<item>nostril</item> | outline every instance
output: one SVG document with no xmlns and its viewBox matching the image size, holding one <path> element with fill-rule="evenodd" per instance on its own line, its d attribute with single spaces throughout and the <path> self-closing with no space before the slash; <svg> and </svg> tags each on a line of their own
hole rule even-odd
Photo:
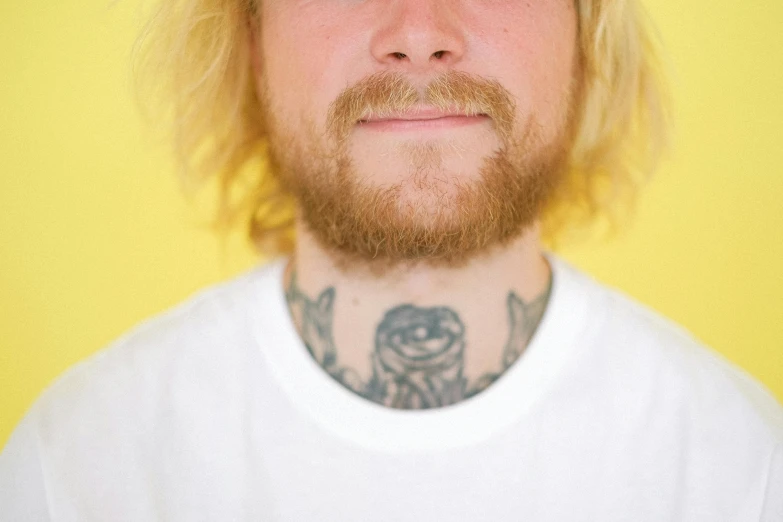
<svg viewBox="0 0 783 522">
<path fill-rule="evenodd" d="M 441 51 L 434 52 L 432 56 L 438 59 L 442 58 L 446 51 L 441 50 Z"/>
<path fill-rule="evenodd" d="M 392 55 L 398 59 L 403 59 L 407 57 L 407 55 L 403 53 L 399 52 L 392 53 Z"/>
</svg>

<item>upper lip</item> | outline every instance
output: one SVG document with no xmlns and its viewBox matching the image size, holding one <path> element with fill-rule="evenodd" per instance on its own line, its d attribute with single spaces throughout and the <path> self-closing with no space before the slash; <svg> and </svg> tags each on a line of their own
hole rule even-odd
<svg viewBox="0 0 783 522">
<path fill-rule="evenodd" d="M 438 119 L 448 117 L 464 117 L 470 115 L 463 111 L 457 110 L 444 110 L 439 108 L 422 106 L 418 106 L 403 112 L 394 112 L 381 115 L 371 115 L 359 121 L 366 122 L 397 120 L 418 121 Z"/>
</svg>

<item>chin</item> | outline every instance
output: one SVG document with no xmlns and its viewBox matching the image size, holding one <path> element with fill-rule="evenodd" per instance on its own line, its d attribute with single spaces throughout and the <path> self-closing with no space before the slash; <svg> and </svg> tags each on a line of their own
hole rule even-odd
<svg viewBox="0 0 783 522">
<path fill-rule="evenodd" d="M 448 227 L 452 223 L 458 222 L 459 210 L 459 205 L 455 190 L 450 196 L 439 192 L 426 190 L 408 191 L 402 190 L 397 199 L 397 208 L 399 217 L 402 222 L 413 224 L 426 228 L 436 225 Z"/>
<path fill-rule="evenodd" d="M 453 198 L 460 187 L 473 184 L 481 180 L 481 167 L 487 159 L 475 154 L 461 154 L 447 152 L 436 156 L 410 158 L 400 157 L 384 159 L 380 158 L 373 161 L 353 162 L 358 168 L 354 171 L 356 183 L 363 185 L 372 184 L 373 189 L 386 189 L 394 191 L 402 201 L 420 201 L 424 202 L 434 198 L 438 200 Z"/>
</svg>

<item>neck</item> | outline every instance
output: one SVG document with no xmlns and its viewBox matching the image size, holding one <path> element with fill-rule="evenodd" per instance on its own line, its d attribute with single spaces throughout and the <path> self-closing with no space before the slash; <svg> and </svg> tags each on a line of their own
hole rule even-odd
<svg viewBox="0 0 783 522">
<path fill-rule="evenodd" d="M 310 353 L 329 375 L 354 392 L 367 399 L 392 408 L 417 409 L 437 407 L 457 403 L 483 391 L 502 375 L 524 352 L 543 314 L 549 297 L 551 270 L 540 250 L 537 227 L 533 227 L 520 238 L 501 250 L 474 260 L 458 268 L 442 268 L 419 265 L 387 271 L 380 275 L 367 270 L 347 270 L 336 263 L 300 225 L 297 232 L 296 250 L 285 272 L 286 297 L 296 326 Z"/>
</svg>

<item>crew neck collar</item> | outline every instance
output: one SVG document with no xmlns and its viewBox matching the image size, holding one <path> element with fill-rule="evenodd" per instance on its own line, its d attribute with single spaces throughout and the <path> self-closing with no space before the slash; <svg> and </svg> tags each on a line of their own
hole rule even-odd
<svg viewBox="0 0 783 522">
<path fill-rule="evenodd" d="M 379 450 L 394 452 L 430 451 L 467 446 L 480 442 L 521 418 L 548 389 L 576 347 L 578 335 L 586 327 L 587 297 L 578 289 L 581 275 L 571 265 L 552 253 L 543 252 L 552 269 L 552 288 L 548 304 L 541 321 L 525 351 L 497 380 L 477 395 L 449 406 L 419 410 L 394 409 L 370 401 L 349 390 L 326 373 L 310 355 L 300 337 L 291 318 L 285 298 L 283 276 L 287 258 L 278 258 L 261 269 L 253 280 L 255 304 L 251 320 L 259 347 L 279 384 L 295 407 L 332 434 L 356 444 Z"/>
</svg>

